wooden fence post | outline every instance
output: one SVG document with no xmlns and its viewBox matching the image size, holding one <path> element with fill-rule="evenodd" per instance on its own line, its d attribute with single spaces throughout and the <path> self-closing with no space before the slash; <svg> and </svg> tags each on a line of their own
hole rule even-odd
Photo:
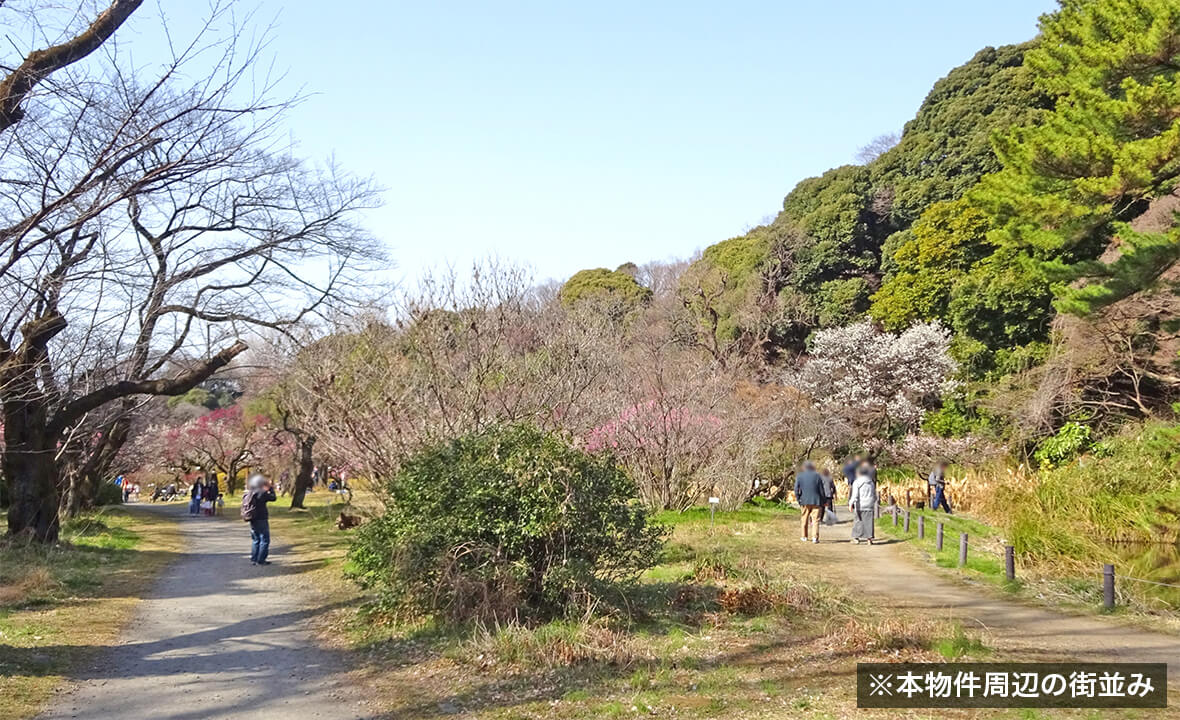
<svg viewBox="0 0 1180 720">
<path fill-rule="evenodd" d="M 936 551 L 943 551 L 944 541 L 944 523 L 940 520 L 937 524 L 936 537 Z"/>
<path fill-rule="evenodd" d="M 925 530 L 924 515 L 920 515 L 918 519 L 918 539 L 924 539 L 925 535 Z"/>
<path fill-rule="evenodd" d="M 894 505 L 891 512 L 892 516 L 892 523 L 895 528 L 898 524 L 898 509 L 896 505 Z"/>
<path fill-rule="evenodd" d="M 960 536 L 959 567 L 965 567 L 967 563 L 968 543 L 968 534 L 964 531 Z"/>
<path fill-rule="evenodd" d="M 1005 545 L 1005 576 L 1008 581 L 1015 581 L 1014 548 L 1012 545 Z"/>
<path fill-rule="evenodd" d="M 1103 567 L 1103 590 L 1104 608 L 1109 611 L 1115 609 L 1115 579 L 1114 566 L 1106 563 Z"/>
<path fill-rule="evenodd" d="M 904 516 L 904 531 L 908 534 L 910 531 L 911 521 L 910 516 L 910 512 L 906 509 Z"/>
</svg>

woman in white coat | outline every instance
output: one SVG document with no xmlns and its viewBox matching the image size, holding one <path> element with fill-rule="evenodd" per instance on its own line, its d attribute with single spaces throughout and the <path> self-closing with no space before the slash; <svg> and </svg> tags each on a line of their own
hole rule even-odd
<svg viewBox="0 0 1180 720">
<path fill-rule="evenodd" d="M 872 545 L 874 540 L 874 518 L 877 499 L 877 492 L 875 482 L 871 476 L 861 467 L 858 472 L 851 488 L 849 506 L 850 511 L 853 516 L 852 538 L 858 545 L 865 539 Z"/>
</svg>

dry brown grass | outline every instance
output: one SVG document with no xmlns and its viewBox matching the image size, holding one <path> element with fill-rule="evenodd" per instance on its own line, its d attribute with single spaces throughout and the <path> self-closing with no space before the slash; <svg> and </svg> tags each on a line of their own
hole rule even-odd
<svg viewBox="0 0 1180 720">
<path fill-rule="evenodd" d="M 832 646 L 858 654 L 870 654 L 880 652 L 905 652 L 909 656 L 934 657 L 932 649 L 939 636 L 945 633 L 944 624 L 925 619 L 908 617 L 889 616 L 882 618 L 848 618 L 831 626 L 826 634 Z"/>
<path fill-rule="evenodd" d="M 57 582 L 48 568 L 43 566 L 34 566 L 28 568 L 17 578 L 0 586 L 0 606 L 13 606 L 25 603 L 31 597 L 48 592 L 57 586 Z"/>
<path fill-rule="evenodd" d="M 999 488 L 1010 483 L 1029 483 L 1030 473 L 1024 465 L 1016 468 L 1008 466 L 985 467 L 960 471 L 947 478 L 946 491 L 953 507 L 957 510 L 973 513 L 984 513 L 991 506 Z M 903 480 L 883 479 L 879 485 L 879 489 L 883 496 L 895 498 L 904 505 L 927 501 L 928 488 L 926 478 L 916 476 Z"/>
</svg>

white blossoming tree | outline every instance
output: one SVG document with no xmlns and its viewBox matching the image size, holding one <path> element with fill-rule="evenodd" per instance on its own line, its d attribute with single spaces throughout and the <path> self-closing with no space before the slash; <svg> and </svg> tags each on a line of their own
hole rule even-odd
<svg viewBox="0 0 1180 720">
<path fill-rule="evenodd" d="M 958 367 L 949 354 L 950 333 L 938 323 L 919 323 L 898 334 L 880 332 L 867 320 L 849 326 L 821 331 L 814 336 L 810 356 L 801 373 L 798 383 L 828 420 L 827 425 L 833 435 L 853 434 L 861 441 L 914 429 L 921 423 L 926 412 L 953 384 L 951 377 Z"/>
</svg>

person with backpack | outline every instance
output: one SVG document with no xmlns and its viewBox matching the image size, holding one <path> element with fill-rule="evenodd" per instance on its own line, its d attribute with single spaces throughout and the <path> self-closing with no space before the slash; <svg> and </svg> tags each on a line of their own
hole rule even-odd
<svg viewBox="0 0 1180 720">
<path fill-rule="evenodd" d="M 248 479 L 246 491 L 242 498 L 241 518 L 250 524 L 252 541 L 251 562 L 255 565 L 267 565 L 271 563 L 267 560 L 270 542 L 269 521 L 267 503 L 276 501 L 276 494 L 270 482 L 260 474 L 255 474 Z"/>
</svg>

